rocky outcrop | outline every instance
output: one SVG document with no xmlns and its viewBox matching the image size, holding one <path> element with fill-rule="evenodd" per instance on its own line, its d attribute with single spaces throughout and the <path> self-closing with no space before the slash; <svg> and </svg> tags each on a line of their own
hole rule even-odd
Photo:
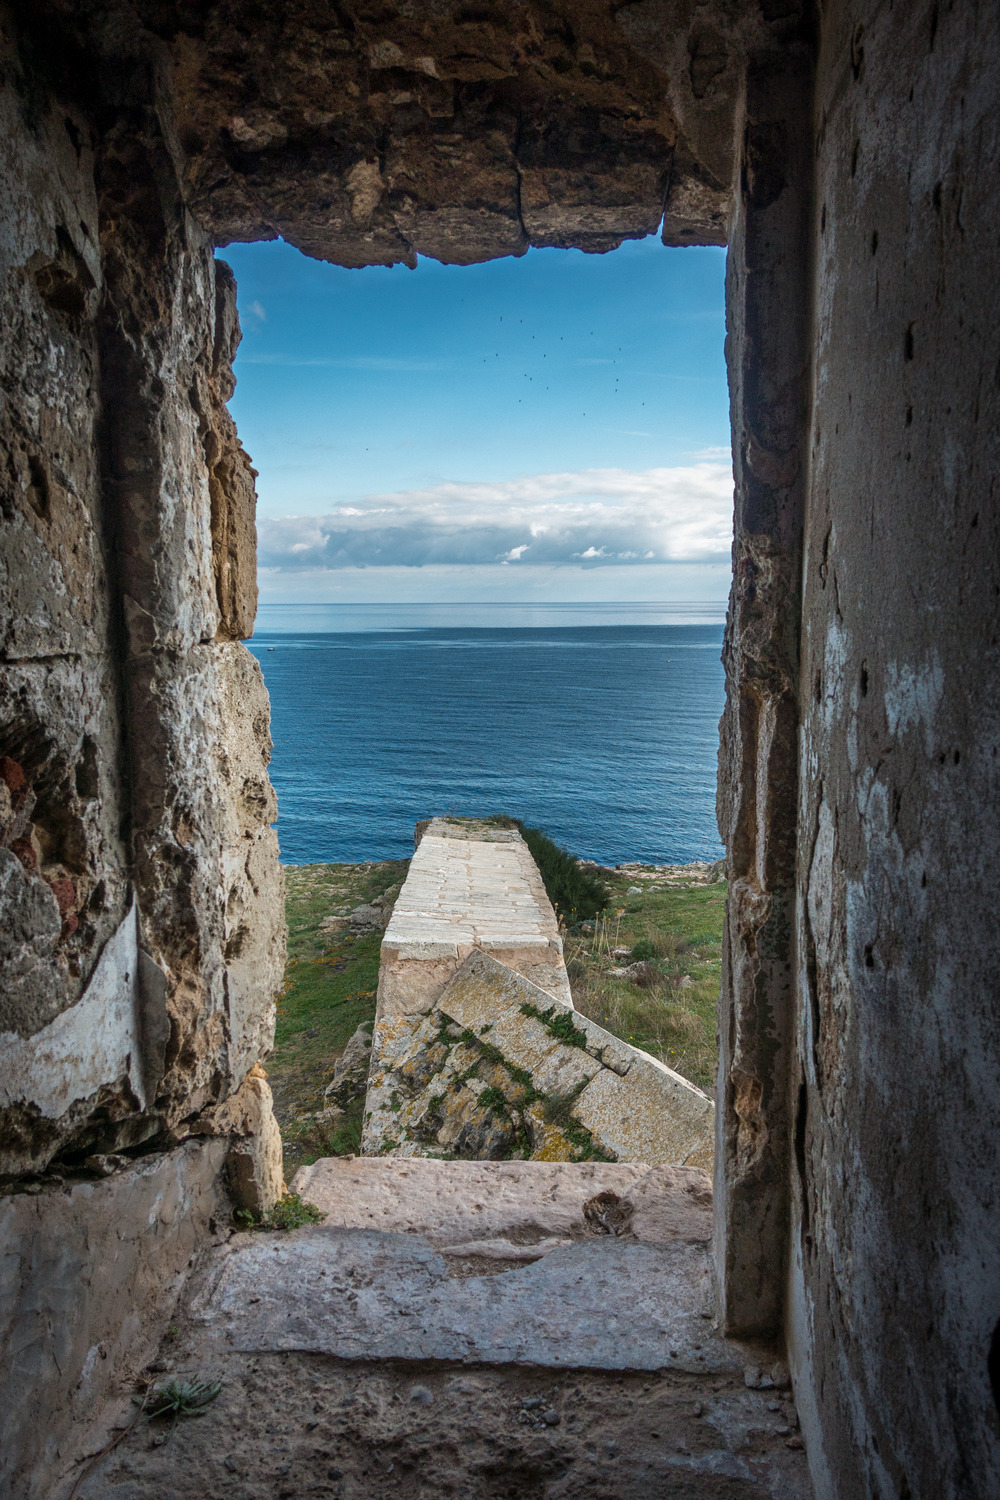
<svg viewBox="0 0 1000 1500">
<path fill-rule="evenodd" d="M 324 1091 L 324 1110 L 343 1111 L 365 1094 L 372 1046 L 371 1023 L 363 1023 L 350 1038 L 343 1052 L 335 1064 L 333 1078 Z"/>
</svg>

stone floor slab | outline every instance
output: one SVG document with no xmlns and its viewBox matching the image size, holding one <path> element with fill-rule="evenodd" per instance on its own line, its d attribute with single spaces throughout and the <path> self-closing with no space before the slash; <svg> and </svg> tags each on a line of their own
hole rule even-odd
<svg viewBox="0 0 1000 1500">
<path fill-rule="evenodd" d="M 492 1162 L 357 1157 L 323 1159 L 298 1171 L 291 1187 L 326 1213 L 328 1226 L 420 1234 L 438 1249 L 477 1240 L 502 1240 L 522 1245 L 537 1245 L 549 1239 L 586 1239 L 593 1232 L 583 1210 L 598 1194 L 612 1194 L 631 1206 L 627 1233 L 646 1242 L 709 1241 L 711 1234 L 711 1181 L 703 1171 L 665 1166 L 651 1169 L 642 1163 Z"/>
<path fill-rule="evenodd" d="M 210 1269 L 189 1303 L 190 1317 L 200 1326 L 206 1358 L 211 1352 L 291 1351 L 321 1353 L 341 1359 L 425 1360 L 611 1370 L 672 1370 L 694 1375 L 742 1374 L 748 1360 L 715 1331 L 709 1249 L 704 1245 L 626 1243 L 612 1237 L 566 1245 L 536 1262 L 502 1275 L 454 1277 L 442 1255 L 420 1236 L 319 1226 L 284 1235 L 242 1234 L 214 1256 Z"/>
</svg>

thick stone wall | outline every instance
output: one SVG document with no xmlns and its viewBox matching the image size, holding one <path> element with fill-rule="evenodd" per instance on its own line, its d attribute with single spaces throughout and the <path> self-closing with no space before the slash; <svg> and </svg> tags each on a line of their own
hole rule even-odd
<svg viewBox="0 0 1000 1500">
<path fill-rule="evenodd" d="M 253 626 L 253 476 L 225 408 L 238 332 L 233 278 L 184 208 L 151 59 L 116 52 L 96 60 L 121 72 L 81 93 L 58 50 L 40 61 L 37 36 L 18 36 L 8 15 L 4 192 L 5 368 L 4 576 L 9 582 L 2 667 L 2 848 L 5 986 L 2 1021 L 17 1074 L 3 1073 L 2 1171 L 17 1174 L 211 1128 L 210 1115 L 269 1048 L 283 953 L 274 799 L 267 780 L 268 707 L 258 666 L 236 638 Z M 46 1104 L 34 1098 L 54 1055 L 74 1056 L 75 1074 Z M 97 1006 L 108 1034 L 98 1043 L 89 1013 Z"/>
<path fill-rule="evenodd" d="M 984 1497 L 999 1488 L 997 1187 L 1000 1182 L 1000 1013 L 997 1006 L 995 893 L 1000 883 L 1000 509 L 1000 402 L 997 363 L 1000 17 L 995 6 L 838 4 L 825 6 L 816 103 L 814 398 L 805 547 L 797 918 L 798 992 L 791 1330 L 797 1389 L 813 1395 L 808 1447 L 820 1496 Z"/>
<path fill-rule="evenodd" d="M 0 406 L 0 968 L 0 1176 L 11 1298 L 4 1297 L 4 1362 L 44 1421 L 30 1424 L 17 1391 L 0 1405 L 21 1423 L 4 1438 L 5 1463 L 40 1487 L 67 1424 L 84 1418 L 122 1372 L 114 1350 L 141 1342 L 143 1320 L 204 1237 L 211 1212 L 230 1213 L 224 1162 L 236 1200 L 261 1208 L 281 1190 L 281 1172 L 269 1092 L 256 1063 L 269 1050 L 283 961 L 283 916 L 269 762 L 268 706 L 258 666 L 238 640 L 253 627 L 253 476 L 225 408 L 238 334 L 233 278 L 184 206 L 161 70 L 127 29 L 93 36 L 85 59 L 71 33 L 38 30 L 39 12 L 0 11 L 0 153 L 3 402 Z M 146 1161 L 165 1161 L 185 1141 L 173 1229 L 155 1225 L 166 1209 L 162 1192 L 145 1202 Z M 26 1307 L 54 1309 L 31 1325 L 29 1370 L 23 1364 Z M 32 1445 L 44 1430 L 52 1453 Z"/>
<path fill-rule="evenodd" d="M 0 1283 L 3 1317 L 0 1332 L 0 1491 L 19 1500 L 47 1500 L 53 1483 L 80 1449 L 81 1434 L 100 1412 L 109 1394 L 140 1374 L 156 1346 L 187 1273 L 215 1230 L 224 1230 L 232 1210 L 223 1187 L 224 1140 L 190 1142 L 168 1153 L 148 1155 L 102 1180 L 79 1181 L 65 1188 L 50 1184 L 36 1192 L 0 1198 L 0 1242 L 4 1247 Z"/>
<path fill-rule="evenodd" d="M 788 1085 L 795 999 L 791 941 L 794 919 L 801 546 L 808 452 L 812 34 L 798 7 L 782 7 L 780 19 L 748 59 L 740 112 L 740 185 L 733 204 L 727 272 L 727 356 L 731 401 L 735 487 L 733 578 L 723 652 L 728 700 L 720 729 L 718 808 L 720 832 L 727 846 L 728 903 L 724 936 L 715 1163 L 715 1256 L 726 1328 L 735 1335 L 778 1336 L 783 1322 L 790 1148 Z"/>
</svg>

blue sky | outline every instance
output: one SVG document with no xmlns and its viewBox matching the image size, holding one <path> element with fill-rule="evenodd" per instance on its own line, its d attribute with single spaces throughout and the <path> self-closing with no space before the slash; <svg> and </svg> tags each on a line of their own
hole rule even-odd
<svg viewBox="0 0 1000 1500">
<path fill-rule="evenodd" d="M 231 408 L 258 475 L 261 596 L 264 601 L 651 600 L 722 599 L 728 591 L 732 496 L 727 393 L 724 364 L 724 252 L 714 248 L 667 250 L 653 237 L 600 257 L 547 249 L 471 267 L 445 267 L 422 259 L 417 267 L 351 271 L 310 260 L 282 243 L 234 245 L 219 253 L 236 271 L 243 334 Z"/>
</svg>

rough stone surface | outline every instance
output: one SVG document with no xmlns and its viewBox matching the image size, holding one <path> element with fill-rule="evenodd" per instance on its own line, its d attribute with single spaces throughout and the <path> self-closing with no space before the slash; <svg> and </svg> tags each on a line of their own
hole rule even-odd
<svg viewBox="0 0 1000 1500">
<path fill-rule="evenodd" d="M 648 1055 L 616 1039 L 573 1009 L 557 920 L 530 852 L 517 831 L 468 820 L 440 818 L 417 824 L 413 859 L 384 937 L 362 1145 L 365 1154 L 433 1155 L 477 1159 L 532 1158 L 538 1160 L 628 1159 L 709 1167 L 712 1160 L 713 1106 L 705 1094 Z"/>
<path fill-rule="evenodd" d="M 264 1349 L 327 1353 L 338 1358 L 390 1358 L 608 1369 L 675 1369 L 690 1374 L 743 1372 L 744 1358 L 713 1331 L 710 1257 L 706 1246 L 640 1244 L 609 1236 L 558 1248 L 535 1263 L 498 1276 L 453 1277 L 446 1261 L 419 1236 L 317 1226 L 275 1239 L 260 1234 L 236 1236 L 192 1287 L 190 1314 L 201 1326 L 203 1352 Z"/>
<path fill-rule="evenodd" d="M 3 399 L 0 403 L 0 988 L 0 1178 L 31 1177 L 39 1195 L 12 1200 L 4 1246 L 22 1308 L 47 1305 L 56 1271 L 38 1246 L 63 1244 L 75 1280 L 60 1283 L 57 1313 L 80 1332 L 52 1328 L 52 1355 L 40 1353 L 10 1410 L 3 1460 L 14 1473 L 45 1472 L 37 1437 L 49 1427 L 53 1444 L 105 1389 L 120 1348 L 131 1349 L 149 1309 L 206 1234 L 212 1203 L 225 1202 L 226 1139 L 181 1151 L 175 1183 L 149 1198 L 151 1177 L 128 1154 L 233 1127 L 241 1156 L 256 1131 L 245 1197 L 272 1196 L 275 1132 L 266 1091 L 224 1126 L 219 1110 L 271 1044 L 274 994 L 284 965 L 281 884 L 268 775 L 268 707 L 258 667 L 237 639 L 251 630 L 254 606 L 253 476 L 225 408 L 238 334 L 233 280 L 184 204 L 167 74 L 123 5 L 97 16 L 91 7 L 0 9 L 0 262 Z M 25 1372 L 18 1350 L 24 1323 L 4 1363 Z M 89 1195 L 79 1177 L 109 1177 Z"/>
<path fill-rule="evenodd" d="M 786 1391 L 747 1389 L 741 1377 L 704 1380 L 666 1372 L 622 1374 L 499 1366 L 340 1362 L 323 1355 L 262 1352 L 216 1356 L 223 1389 L 202 1420 L 181 1423 L 169 1441 L 153 1447 L 148 1428 L 131 1434 L 80 1486 L 81 1500 L 141 1500 L 170 1493 L 177 1500 L 238 1496 L 240 1500 L 278 1500 L 312 1493 L 333 1500 L 437 1500 L 448 1495 L 472 1500 L 614 1500 L 671 1496 L 671 1500 L 811 1500 L 808 1474 L 796 1431 L 794 1408 Z M 128 1422 L 131 1411 L 121 1402 L 91 1439 L 95 1449 L 112 1422 Z M 169 1362 L 198 1358 L 198 1345 L 184 1342 Z"/>
<path fill-rule="evenodd" d="M 797 840 L 796 816 L 801 547 L 808 453 L 809 304 L 812 184 L 809 176 L 813 57 L 806 18 L 794 6 L 781 8 L 785 25 L 748 59 L 742 111 L 741 190 L 734 204 L 727 264 L 727 339 L 735 479 L 733 579 L 723 652 L 728 695 L 721 730 L 718 801 L 720 831 L 727 848 L 728 905 L 724 938 L 715 1160 L 716 1262 L 728 1329 L 739 1334 L 775 1334 L 782 1324 L 792 1123 L 789 1096 L 794 999 L 791 949 Z"/>
<path fill-rule="evenodd" d="M 791 1340 L 797 1380 L 808 1400 L 810 1456 L 820 1493 L 987 1497 L 1000 1490 L 1000 1279 L 996 1251 L 996 1191 L 1000 1176 L 1000 1035 L 993 894 L 1000 879 L 1000 615 L 998 611 L 1000 396 L 996 375 L 997 165 L 1000 160 L 1000 13 L 994 8 L 848 6 L 839 0 L 826 8 L 818 75 L 815 227 L 817 254 L 811 477 L 806 515 L 798 874 L 795 1067 L 797 1168 L 793 1176 Z"/>
<path fill-rule="evenodd" d="M 693 5 L 690 0 L 647 0 L 625 5 L 548 0 L 470 9 L 454 0 L 432 6 L 353 4 L 348 11 L 309 8 L 294 0 L 251 13 L 233 0 L 197 12 L 179 4 L 135 0 L 133 10 L 162 42 L 174 70 L 177 126 L 185 157 L 185 189 L 195 215 L 219 241 L 282 237 L 307 253 L 346 265 L 414 263 L 417 253 L 461 264 L 523 253 L 529 245 L 574 245 L 589 251 L 606 251 L 626 238 L 655 233 L 666 211 L 665 234 L 670 243 L 723 243 L 733 168 L 733 106 L 745 33 L 758 23 L 740 4 Z"/>
<path fill-rule="evenodd" d="M 537 1495 L 710 1494 L 730 1500 L 808 1500 L 810 1488 L 785 1369 L 769 1349 L 720 1340 L 711 1310 L 706 1173 L 636 1166 L 397 1162 L 328 1160 L 301 1170 L 294 1184 L 328 1210 L 327 1224 L 288 1235 L 236 1235 L 195 1274 L 150 1376 L 162 1380 L 175 1371 L 214 1371 L 223 1389 L 200 1423 L 186 1423 L 162 1446 L 140 1428 L 79 1484 L 84 1498 L 235 1493 L 266 1497 L 316 1492 L 339 1496 Z M 451 1255 L 447 1241 L 471 1234 L 479 1246 L 531 1249 L 534 1266 Z M 87 1439 L 91 1452 L 130 1415 L 113 1401 Z M 646 1239 L 627 1228 L 638 1220 Z"/>
<path fill-rule="evenodd" d="M 601 249 L 663 218 L 670 242 L 719 241 L 729 205 L 729 341 L 737 507 L 720 808 L 731 877 L 721 1041 L 716 1260 L 729 1327 L 785 1329 L 818 1493 L 827 1496 L 993 1497 L 1000 1471 L 993 1371 L 1000 1321 L 993 1208 L 998 1160 L 995 920 L 997 684 L 995 327 L 998 25 L 995 7 L 759 0 L 535 0 L 499 6 L 173 4 L 171 0 L 43 0 L 0 10 L 0 268 L 4 397 L 0 410 L 0 952 L 5 978 L 2 1023 L 29 1077 L 27 1043 L 74 1012 L 137 898 L 141 992 L 168 1029 L 160 1083 L 123 1058 L 135 1006 L 110 1000 L 123 1025 L 58 1120 L 17 1096 L 0 1119 L 3 1143 L 36 1173 L 87 1160 L 126 1174 L 122 1153 L 209 1123 L 267 1044 L 269 995 L 252 978 L 280 966 L 280 923 L 259 694 L 238 643 L 252 612 L 252 475 L 223 413 L 235 332 L 230 284 L 211 258 L 216 238 L 276 236 L 346 264 L 412 261 L 418 250 L 466 262 L 547 242 Z M 522 1468 L 485 1395 L 475 1413 L 490 1435 L 447 1483 L 486 1494 L 509 1463 L 522 1493 L 748 1492 L 749 1450 L 691 1445 L 689 1423 L 665 1427 L 692 1457 L 655 1455 L 639 1431 L 616 1471 L 560 1466 L 580 1451 L 550 1436 Z M 345 1435 L 344 1486 L 372 1485 L 372 1452 L 415 1462 L 412 1433 L 393 1450 L 381 1417 L 401 1387 L 372 1372 L 370 1415 L 322 1432 L 329 1447 Z M 232 1488 L 212 1416 L 178 1433 L 205 1468 L 121 1479 L 138 1493 Z M 277 1358 L 250 1374 L 249 1356 L 230 1410 L 256 1422 Z M 35 1382 L 33 1412 L 84 1376 L 78 1351 Z M 302 1459 L 307 1409 L 291 1375 L 281 1389 L 292 1461 Z M 454 1455 L 459 1397 L 440 1372 L 422 1379 L 449 1414 L 436 1432 Z M 25 1420 L 3 1449 L 15 1469 L 43 1429 Z M 268 1449 L 255 1494 L 295 1486 Z M 226 742 L 241 718 L 249 738 L 232 758 Z M 37 1092 L 57 1097 L 56 1068 Z"/>
<path fill-rule="evenodd" d="M 43 1191 L 0 1197 L 0 1240 L 4 1247 L 0 1301 L 0 1488 L 14 1500 L 48 1500 L 51 1483 L 110 1394 L 135 1377 L 151 1356 L 192 1259 L 210 1235 L 213 1218 L 226 1219 L 229 1209 L 219 1183 L 226 1143 L 209 1140 L 129 1163 L 104 1180 L 54 1182 Z"/>
<path fill-rule="evenodd" d="M 236 1092 L 225 1101 L 213 1121 L 214 1132 L 231 1138 L 225 1162 L 231 1198 L 238 1207 L 258 1217 L 273 1206 L 284 1191 L 282 1139 L 273 1109 L 271 1092 L 262 1069 L 256 1065 Z"/>
<path fill-rule="evenodd" d="M 647 1243 L 707 1241 L 711 1235 L 711 1189 L 708 1174 L 692 1168 L 648 1167 L 643 1163 L 448 1162 L 431 1159 L 361 1158 L 326 1158 L 298 1171 L 291 1188 L 326 1213 L 328 1227 L 368 1229 L 421 1235 L 440 1252 L 456 1256 L 533 1260 L 550 1247 L 610 1232 Z M 620 1206 L 618 1222 L 610 1229 L 606 1211 L 611 1198 Z"/>
<path fill-rule="evenodd" d="M 371 1023 L 362 1023 L 351 1037 L 335 1065 L 333 1078 L 324 1091 L 324 1104 L 326 1108 L 344 1109 L 366 1090 L 372 1044 Z"/>
</svg>

